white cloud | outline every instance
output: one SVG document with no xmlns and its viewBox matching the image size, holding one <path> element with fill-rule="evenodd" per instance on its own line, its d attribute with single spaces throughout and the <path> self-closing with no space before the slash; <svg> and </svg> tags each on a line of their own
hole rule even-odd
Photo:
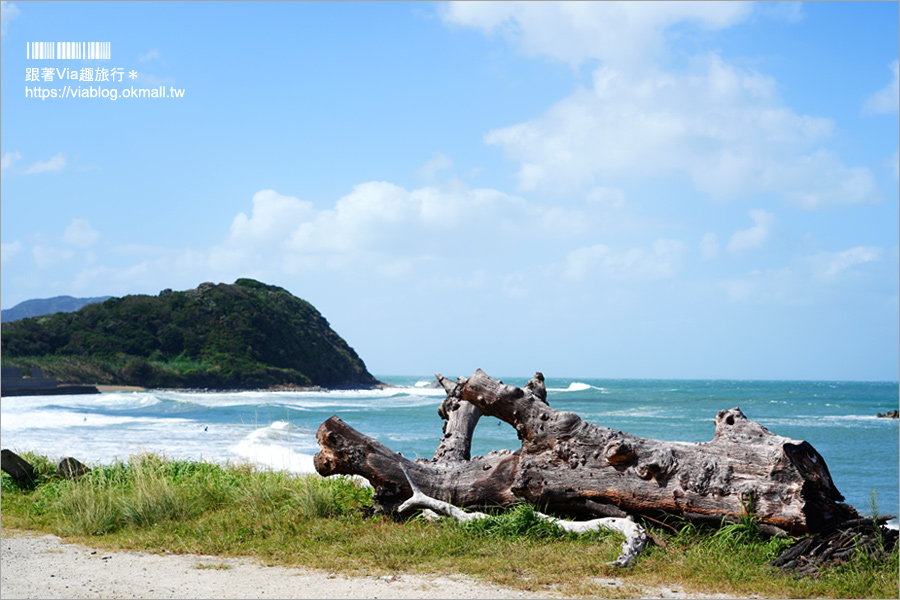
<svg viewBox="0 0 900 600">
<path fill-rule="evenodd" d="M 862 110 L 863 115 L 871 115 L 895 113 L 900 109 L 900 60 L 896 60 L 888 66 L 892 73 L 892 81 L 882 89 L 867 98 L 864 103 Z"/>
<path fill-rule="evenodd" d="M 129 279 L 134 277 L 132 288 L 144 289 L 150 280 L 162 281 L 161 287 L 174 287 L 180 281 L 189 286 L 204 280 L 226 281 L 248 276 L 271 282 L 300 276 L 305 280 L 338 280 L 366 286 L 402 281 L 418 293 L 426 288 L 433 291 L 441 279 L 453 280 L 465 273 L 478 273 L 471 286 L 495 276 L 506 294 L 515 287 L 506 277 L 521 265 L 556 264 L 552 271 L 542 270 L 540 280 L 549 277 L 557 282 L 566 250 L 577 245 L 579 237 L 617 229 L 619 212 L 611 210 L 624 202 L 618 190 L 598 192 L 597 201 L 580 203 L 571 207 L 539 205 L 492 189 L 473 189 L 458 185 L 450 189 L 424 187 L 410 190 L 387 182 L 368 182 L 358 185 L 331 206 L 318 208 L 308 201 L 264 189 L 252 196 L 252 209 L 236 215 L 221 243 L 208 248 L 170 249 L 140 246 L 112 247 L 119 267 L 99 261 L 82 270 L 77 283 L 84 288 L 102 282 L 120 290 Z M 680 243 L 663 239 L 649 248 L 640 248 L 625 258 L 633 262 L 626 277 L 657 278 L 667 276 L 678 266 Z M 55 249 L 42 246 L 35 252 L 35 260 L 47 267 L 66 257 Z"/>
<path fill-rule="evenodd" d="M 250 217 L 243 213 L 239 213 L 232 222 L 231 229 L 231 238 L 235 243 L 250 242 L 265 242 L 275 240 L 282 240 L 293 230 L 314 217 L 315 212 L 312 203 L 300 200 L 294 197 L 281 195 L 273 190 L 261 190 L 252 197 L 253 209 Z"/>
<path fill-rule="evenodd" d="M 607 208 L 618 209 L 622 208 L 625 204 L 625 196 L 621 189 L 602 186 L 597 186 L 590 190 L 587 196 L 587 202 L 600 205 Z"/>
<path fill-rule="evenodd" d="M 807 209 L 818 209 L 823 207 L 873 203 L 879 200 L 877 184 L 873 173 L 866 167 L 845 167 L 833 152 L 822 149 L 808 155 L 794 157 L 781 164 L 772 161 L 760 175 L 761 190 L 773 190 L 781 192 L 788 201 Z"/>
<path fill-rule="evenodd" d="M 759 248 L 768 240 L 777 221 L 774 215 L 763 210 L 752 210 L 748 213 L 755 223 L 751 228 L 739 231 L 733 234 L 726 248 L 729 252 L 738 253 Z"/>
<path fill-rule="evenodd" d="M 441 8 L 442 18 L 447 23 L 479 29 L 488 34 L 498 31 L 512 44 L 528 55 L 545 55 L 573 65 L 592 59 L 619 66 L 633 68 L 653 58 L 664 46 L 666 29 L 678 23 L 691 23 L 705 29 L 723 29 L 745 20 L 752 12 L 752 4 L 741 2 L 698 3 L 689 2 L 451 2 Z"/>
<path fill-rule="evenodd" d="M 535 225 L 538 219 L 544 219 L 542 235 L 570 236 L 574 224 L 585 221 L 581 214 L 571 216 L 571 222 L 556 206 L 548 210 L 494 190 L 459 187 L 448 191 L 429 187 L 410 190 L 385 182 L 367 182 L 354 187 L 351 193 L 339 199 L 331 208 L 317 209 L 307 202 L 266 189 L 254 195 L 252 215 L 241 213 L 234 219 L 229 237 L 210 251 L 210 264 L 217 268 L 248 266 L 262 262 L 287 272 L 344 268 L 349 269 L 380 270 L 392 276 L 407 276 L 412 268 L 437 256 L 475 256 L 479 250 L 499 244 L 501 239 L 521 234 L 519 229 Z"/>
<path fill-rule="evenodd" d="M 700 246 L 701 250 L 701 256 L 703 260 L 710 260 L 719 256 L 719 247 L 718 236 L 713 233 L 707 233 L 702 237 Z"/>
<path fill-rule="evenodd" d="M 884 253 L 881 248 L 864 246 L 857 246 L 844 251 L 835 253 L 823 252 L 816 255 L 812 258 L 812 270 L 815 276 L 822 279 L 829 280 L 854 266 L 880 260 Z"/>
<path fill-rule="evenodd" d="M 61 250 L 53 246 L 37 245 L 32 248 L 32 254 L 36 265 L 40 268 L 44 269 L 52 267 L 62 262 L 66 262 L 74 256 L 74 252 L 70 250 Z"/>
<path fill-rule="evenodd" d="M 150 60 L 157 59 L 160 57 L 160 51 L 157 49 L 151 49 L 146 53 L 138 57 L 138 62 L 146 62 Z"/>
<path fill-rule="evenodd" d="M 640 280 L 666 278 L 673 277 L 680 268 L 685 248 L 682 242 L 670 239 L 658 239 L 650 248 L 634 247 L 624 250 L 616 250 L 604 244 L 599 244 L 578 249 L 568 254 L 562 276 L 569 281 L 580 281 L 593 278 Z"/>
<path fill-rule="evenodd" d="M 804 20 L 803 3 L 799 1 L 781 1 L 762 4 L 756 4 L 754 12 L 773 19 L 773 20 L 791 23 L 798 23 Z"/>
<path fill-rule="evenodd" d="M 36 174 L 48 172 L 58 172 L 63 170 L 66 165 L 66 159 L 63 153 L 59 153 L 47 161 L 39 161 L 26 168 L 24 172 L 26 174 Z"/>
<path fill-rule="evenodd" d="M 687 174 L 698 189 L 721 201 L 762 192 L 779 192 L 787 199 L 812 209 L 823 205 L 868 202 L 875 198 L 876 188 L 872 174 L 863 167 L 846 167 L 832 154 L 819 147 L 831 135 L 834 125 L 830 119 L 800 115 L 782 105 L 772 78 L 726 64 L 716 55 L 696 60 L 691 73 L 684 75 L 653 71 L 641 76 L 603 66 L 594 72 L 592 89 L 582 89 L 561 100 L 535 120 L 489 131 L 484 142 L 501 148 L 509 158 L 521 163 L 517 176 L 521 190 L 543 190 L 566 194 L 619 177 L 645 178 Z"/>
<path fill-rule="evenodd" d="M 415 172 L 423 180 L 427 182 L 434 182 L 438 171 L 450 169 L 453 165 L 453 161 L 441 152 L 438 152 Z"/>
<path fill-rule="evenodd" d="M 425 255 L 451 243 L 455 235 L 463 234 L 470 246 L 481 246 L 489 241 L 488 236 L 500 234 L 512 224 L 523 218 L 528 205 L 523 200 L 491 189 L 475 189 L 441 190 L 430 186 L 409 191 L 388 182 L 369 182 L 355 186 L 351 193 L 339 199 L 333 209 L 319 211 L 312 220 L 303 223 L 293 231 L 286 247 L 294 252 L 312 254 L 328 253 L 333 255 L 366 252 L 395 252 L 401 248 Z"/>
<path fill-rule="evenodd" d="M 893 258 L 893 265 L 882 265 L 870 268 L 867 280 L 857 277 L 850 278 L 851 274 L 860 275 L 861 266 L 884 262 L 886 252 L 882 248 L 867 246 L 859 246 L 838 252 L 821 251 L 815 254 L 794 258 L 792 265 L 752 271 L 741 276 L 727 278 L 719 282 L 718 286 L 731 301 L 740 303 L 761 304 L 795 307 L 808 307 L 823 304 L 828 296 L 849 292 L 858 296 L 862 285 L 890 286 L 890 280 L 896 281 L 896 254 Z"/>
<path fill-rule="evenodd" d="M 11 2 L 5 1 L 0 2 L 0 37 L 5 37 L 7 33 L 7 28 L 10 22 L 16 19 L 21 13 L 16 5 Z"/>
<path fill-rule="evenodd" d="M 5 266 L 11 263 L 12 259 L 21 251 L 22 247 L 21 243 L 17 239 L 17 241 L 6 243 L 7 242 L 0 243 L 0 264 Z"/>
<path fill-rule="evenodd" d="M 13 152 L 9 152 L 2 156 L 2 159 L 0 159 L 0 173 L 4 172 L 11 167 L 13 163 L 21 159 L 21 154 L 17 151 Z"/>
<path fill-rule="evenodd" d="M 808 306 L 816 302 L 815 294 L 811 293 L 807 280 L 799 275 L 790 266 L 762 271 L 753 271 L 741 277 L 732 278 L 724 281 L 719 284 L 731 302 L 746 304 L 765 304 L 785 306 Z"/>
<path fill-rule="evenodd" d="M 410 190 L 387 182 L 362 182 L 328 208 L 317 208 L 305 201 L 264 189 L 253 196 L 253 212 L 237 214 L 227 237 L 219 244 L 192 257 L 191 261 L 219 272 L 233 273 L 262 266 L 275 272 L 292 274 L 330 271 L 334 273 L 379 274 L 398 281 L 431 276 L 438 265 L 462 265 L 468 261 L 503 260 L 505 265 L 514 255 L 517 260 L 547 261 L 547 250 L 574 248 L 580 238 L 602 232 L 618 236 L 636 233 L 644 236 L 659 225 L 629 214 L 621 191 L 611 188 L 595 191 L 590 200 L 570 206 L 538 204 L 493 189 L 469 188 L 460 184 L 451 188 L 423 187 Z M 656 274 L 665 269 L 661 258 L 674 258 L 674 253 L 662 242 L 649 253 L 658 252 Z M 640 267 L 649 274 L 654 268 Z"/>
<path fill-rule="evenodd" d="M 92 228 L 88 220 L 77 218 L 73 218 L 72 222 L 65 230 L 63 238 L 66 243 L 81 248 L 86 248 L 96 244 L 99 238 L 99 232 Z"/>
</svg>

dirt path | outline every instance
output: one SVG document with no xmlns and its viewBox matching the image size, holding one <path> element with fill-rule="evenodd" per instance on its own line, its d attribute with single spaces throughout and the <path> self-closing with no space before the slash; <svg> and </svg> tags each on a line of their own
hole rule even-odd
<svg viewBox="0 0 900 600">
<path fill-rule="evenodd" d="M 400 574 L 383 577 L 350 577 L 308 569 L 264 565 L 252 558 L 225 558 L 212 556 L 167 554 L 161 555 L 138 552 L 106 551 L 64 542 L 56 536 L 4 529 L 0 549 L 0 598 L 5 599 L 86 599 L 109 598 L 123 599 L 142 598 L 178 599 L 272 598 L 295 599 L 447 599 L 480 598 L 489 599 L 552 598 L 547 592 L 532 593 L 481 583 L 464 576 L 429 576 Z M 603 578 L 596 581 L 611 597 L 671 598 L 726 598 L 722 595 L 705 596 L 687 593 L 676 587 L 656 587 L 643 589 L 636 595 L 627 594 L 631 589 L 615 578 Z"/>
<path fill-rule="evenodd" d="M 544 596 L 482 584 L 463 577 L 428 577 L 408 575 L 351 578 L 301 568 L 267 567 L 255 560 L 193 555 L 158 555 L 134 552 L 106 552 L 74 544 L 64 543 L 56 536 L 4 531 L 0 555 L 0 590 L 3 599 L 24 598 L 46 599 L 129 598 L 188 598 L 195 599 L 248 598 L 321 599 L 404 598 L 539 598 Z"/>
</svg>

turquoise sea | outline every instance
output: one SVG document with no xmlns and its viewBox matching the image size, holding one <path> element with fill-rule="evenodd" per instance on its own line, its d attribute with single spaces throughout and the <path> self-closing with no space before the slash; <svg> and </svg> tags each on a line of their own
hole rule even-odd
<svg viewBox="0 0 900 600">
<path fill-rule="evenodd" d="M 105 463 L 145 451 L 161 452 L 173 458 L 192 458 L 215 462 L 248 461 L 270 468 L 303 472 L 312 470 L 312 455 L 317 451 L 316 428 L 334 414 L 355 428 L 410 458 L 431 457 L 438 444 L 443 423 L 435 411 L 445 396 L 443 390 L 429 387 L 433 377 L 378 377 L 395 388 L 324 392 L 243 392 L 219 393 L 152 391 L 73 396 L 11 397 L 0 402 L 0 440 L 4 449 L 31 450 L 54 457 L 73 456 L 87 463 Z M 548 400 L 554 408 L 575 412 L 590 422 L 644 437 L 691 442 L 709 441 L 714 435 L 713 419 L 719 410 L 736 407 L 778 435 L 809 441 L 825 459 L 838 490 L 861 512 L 869 514 L 871 493 L 877 494 L 879 513 L 900 515 L 900 439 L 897 419 L 878 418 L 875 414 L 898 408 L 898 382 L 755 381 L 695 380 L 554 379 L 547 374 Z M 482 418 L 476 431 L 472 454 L 483 454 L 495 449 L 520 447 L 513 428 L 492 418 Z M 529 377 L 499 378 L 510 384 L 523 385 Z"/>
</svg>

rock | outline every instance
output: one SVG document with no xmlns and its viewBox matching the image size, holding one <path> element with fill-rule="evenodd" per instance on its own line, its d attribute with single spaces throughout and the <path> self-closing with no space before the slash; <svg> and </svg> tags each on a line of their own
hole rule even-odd
<svg viewBox="0 0 900 600">
<path fill-rule="evenodd" d="M 891 410 L 884 413 L 878 413 L 876 417 L 887 418 L 900 418 L 900 410 Z"/>
<path fill-rule="evenodd" d="M 57 472 L 65 478 L 71 480 L 75 480 L 91 470 L 91 469 L 76 459 L 71 457 L 67 457 L 60 460 L 57 464 Z"/>
<path fill-rule="evenodd" d="M 34 482 L 34 469 L 32 465 L 10 450 L 4 448 L 0 453 L 0 469 L 8 474 L 20 485 L 25 484 L 29 484 Z"/>
</svg>

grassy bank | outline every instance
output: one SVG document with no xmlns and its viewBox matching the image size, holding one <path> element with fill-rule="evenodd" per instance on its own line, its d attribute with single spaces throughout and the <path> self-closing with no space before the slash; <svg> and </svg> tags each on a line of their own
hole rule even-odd
<svg viewBox="0 0 900 600">
<path fill-rule="evenodd" d="M 157 455 L 142 455 L 125 462 L 99 466 L 77 482 L 61 480 L 49 458 L 22 453 L 38 470 L 36 486 L 22 490 L 4 473 L 2 477 L 2 526 L 51 532 L 85 544 L 114 549 L 258 557 L 267 564 L 296 565 L 355 575 L 385 575 L 399 572 L 430 573 L 462 573 L 513 588 L 551 592 L 580 597 L 630 596 L 649 586 L 679 586 L 688 591 L 744 596 L 781 597 L 889 598 L 898 596 L 898 557 L 896 548 L 888 561 L 874 562 L 861 553 L 857 559 L 814 578 L 796 578 L 764 565 L 790 544 L 790 540 L 768 539 L 750 525 L 734 525 L 714 533 L 686 525 L 677 533 L 657 529 L 653 533 L 666 540 L 666 547 L 651 546 L 634 567 L 620 571 L 604 565 L 617 557 L 621 539 L 612 534 L 566 535 L 537 520 L 528 506 L 478 525 L 412 520 L 401 524 L 370 513 L 371 491 L 348 478 L 323 478 L 255 470 L 249 467 L 168 460 Z M 611 588 L 601 578 L 616 577 L 620 585 Z"/>
</svg>

